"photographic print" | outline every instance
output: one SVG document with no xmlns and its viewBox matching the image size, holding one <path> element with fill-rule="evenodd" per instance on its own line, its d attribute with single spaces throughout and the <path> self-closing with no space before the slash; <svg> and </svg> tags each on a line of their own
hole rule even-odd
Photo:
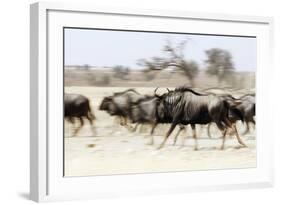
<svg viewBox="0 0 281 205">
<path fill-rule="evenodd" d="M 222 169 L 236 169 L 256 167 L 255 105 L 255 83 L 257 43 L 255 36 L 232 36 L 208 34 L 139 31 L 63 27 L 64 52 L 64 171 L 64 177 L 171 172 Z"/>
</svg>

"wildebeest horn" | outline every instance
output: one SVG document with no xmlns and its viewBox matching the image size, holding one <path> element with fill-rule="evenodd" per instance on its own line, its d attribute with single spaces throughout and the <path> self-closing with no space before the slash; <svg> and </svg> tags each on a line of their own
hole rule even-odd
<svg viewBox="0 0 281 205">
<path fill-rule="evenodd" d="M 156 97 L 160 97 L 160 96 L 156 94 L 156 90 L 157 91 L 159 87 L 158 87 L 154 90 L 154 94 Z"/>
<path fill-rule="evenodd" d="M 169 93 L 171 91 L 167 88 L 166 88 Z"/>
<path fill-rule="evenodd" d="M 156 92 L 158 89 L 158 87 L 154 90 L 154 94 L 156 94 Z"/>
</svg>

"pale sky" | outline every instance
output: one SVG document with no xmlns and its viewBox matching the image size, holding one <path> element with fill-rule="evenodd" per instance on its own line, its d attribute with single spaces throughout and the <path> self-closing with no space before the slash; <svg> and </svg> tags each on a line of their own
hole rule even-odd
<svg viewBox="0 0 281 205">
<path fill-rule="evenodd" d="M 250 37 L 234 37 L 226 36 L 183 34 L 154 33 L 148 32 L 114 31 L 87 29 L 71 29 L 67 28 L 65 31 L 65 65 L 83 65 L 88 64 L 91 66 L 95 66 L 108 67 L 119 65 L 128 66 L 132 69 L 140 69 L 140 67 L 136 64 L 139 59 L 146 58 L 150 58 L 154 56 L 163 56 L 162 49 L 168 39 L 174 45 L 183 40 L 189 39 L 184 51 L 185 59 L 193 60 L 197 62 L 201 68 L 205 67 L 204 61 L 207 59 L 205 51 L 212 48 L 219 48 L 228 50 L 232 55 L 234 65 L 237 71 L 256 71 L 256 38 Z"/>
</svg>

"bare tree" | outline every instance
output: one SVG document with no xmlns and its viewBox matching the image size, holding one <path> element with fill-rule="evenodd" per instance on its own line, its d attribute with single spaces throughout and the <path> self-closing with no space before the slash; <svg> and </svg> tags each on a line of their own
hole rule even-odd
<svg viewBox="0 0 281 205">
<path fill-rule="evenodd" d="M 192 86 L 194 86 L 194 78 L 197 76 L 198 72 L 198 64 L 194 61 L 183 61 L 181 64 L 181 68 L 184 72 L 185 76 L 187 76 L 189 80 L 190 81 Z"/>
<path fill-rule="evenodd" d="M 166 69 L 171 67 L 178 70 L 182 71 L 189 80 L 192 86 L 194 83 L 194 79 L 198 73 L 198 66 L 196 62 L 186 60 L 184 55 L 184 51 L 187 41 L 187 40 L 184 41 L 180 42 L 177 46 L 173 46 L 170 41 L 167 41 L 166 45 L 164 46 L 162 50 L 163 54 L 164 57 L 153 57 L 150 59 L 140 59 L 138 63 L 138 65 L 145 67 L 145 71 L 148 73 L 151 71 L 159 70 L 158 71 Z M 152 79 L 156 76 L 152 76 L 154 77 L 150 79 Z"/>
<path fill-rule="evenodd" d="M 205 51 L 208 58 L 205 62 L 207 63 L 207 68 L 206 72 L 210 75 L 214 75 L 217 76 L 219 83 L 219 84 L 224 80 L 230 79 L 228 78 L 232 76 L 233 76 L 234 66 L 232 61 L 232 57 L 229 51 L 223 49 L 217 48 L 213 48 L 206 51 Z"/>
</svg>

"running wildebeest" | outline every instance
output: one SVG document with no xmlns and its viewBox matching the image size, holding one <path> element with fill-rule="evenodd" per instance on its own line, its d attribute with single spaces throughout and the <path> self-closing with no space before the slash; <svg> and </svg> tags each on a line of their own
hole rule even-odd
<svg viewBox="0 0 281 205">
<path fill-rule="evenodd" d="M 120 117 L 121 122 L 119 123 L 124 126 L 128 126 L 127 121 L 130 115 L 130 108 L 131 104 L 136 102 L 142 98 L 145 97 L 133 89 L 129 89 L 122 92 L 115 93 L 111 96 L 105 97 L 102 101 L 100 105 L 99 109 L 107 112 L 112 116 L 116 116 Z"/>
<path fill-rule="evenodd" d="M 243 112 L 239 107 L 241 104 L 241 100 L 239 99 L 234 98 L 232 95 L 228 94 L 219 94 L 219 95 L 212 93 L 205 93 L 203 94 L 216 95 L 220 97 L 224 100 L 230 105 L 236 105 L 234 106 L 230 106 L 230 108 L 228 112 L 228 116 L 229 120 L 232 124 L 238 122 L 236 121 L 240 120 L 243 122 L 245 121 Z M 212 123 L 208 123 L 207 130 L 207 132 L 210 139 L 211 137 L 211 135 L 210 128 L 213 123 L 211 122 Z M 193 132 L 193 139 L 196 135 L 195 125 L 190 124 Z M 174 140 L 174 144 L 176 143 L 178 134 L 175 138 Z M 179 132 L 186 128 L 184 127 L 182 127 L 182 128 Z M 241 118 L 242 116 L 243 114 L 243 118 Z M 234 131 L 232 128 L 232 132 Z"/>
<path fill-rule="evenodd" d="M 229 119 L 228 114 L 230 109 L 235 109 L 236 105 L 235 103 L 231 104 L 224 99 L 218 96 L 209 94 L 201 94 L 194 91 L 189 88 L 183 87 L 179 87 L 173 91 L 160 95 L 154 94 L 158 98 L 157 113 L 158 122 L 167 123 L 171 123 L 171 126 L 159 148 L 159 149 L 163 147 L 171 133 L 178 124 L 188 125 L 205 124 L 209 123 L 214 122 L 221 131 L 223 131 L 223 139 L 221 149 L 224 149 L 224 146 L 227 128 L 231 128 L 235 131 L 238 142 L 243 146 L 246 146 L 240 137 L 236 129 L 236 125 L 231 123 Z M 195 149 L 197 149 L 197 138 L 195 132 L 194 138 L 196 141 Z M 243 120 L 243 116 L 240 114 L 241 120 Z M 239 113 L 238 109 L 234 111 Z"/>
<path fill-rule="evenodd" d="M 87 118 L 87 119 L 91 125 L 91 128 L 94 136 L 95 130 L 93 126 L 94 121 L 96 116 L 92 113 L 89 100 L 88 98 L 82 95 L 78 94 L 64 94 L 64 116 L 66 120 L 67 120 L 74 125 L 75 123 L 75 118 L 78 118 L 80 122 L 80 126 L 75 129 L 73 135 L 74 137 L 82 127 L 84 123 L 83 117 Z"/>
<path fill-rule="evenodd" d="M 157 102 L 157 98 L 154 96 L 146 96 L 142 98 L 135 102 L 132 102 L 130 106 L 130 113 L 129 117 L 132 123 L 137 123 L 135 129 L 136 130 L 138 125 L 141 124 L 151 124 L 152 126 L 151 133 L 150 131 L 151 138 L 151 142 L 148 144 L 153 144 L 153 133 L 158 123 L 156 115 Z"/>
<path fill-rule="evenodd" d="M 146 95 L 146 96 L 133 103 L 131 103 L 130 109 L 130 116 L 129 116 L 132 123 L 137 123 L 135 130 L 139 124 L 150 124 L 152 127 L 150 133 L 151 140 L 149 144 L 151 145 L 154 144 L 153 135 L 155 129 L 160 122 L 161 124 L 161 119 L 160 121 L 158 117 L 157 119 L 157 106 L 159 101 L 157 97 L 156 96 L 152 96 Z M 180 124 L 179 126 L 180 128 L 179 132 L 177 134 L 175 139 L 185 127 L 184 126 Z M 168 92 L 170 91 L 167 88 Z M 155 91 L 157 90 L 156 88 Z"/>
<path fill-rule="evenodd" d="M 240 109 L 244 117 L 244 119 L 246 123 L 246 129 L 244 133 L 242 134 L 244 134 L 248 133 L 250 129 L 249 124 L 251 123 L 255 125 L 255 118 L 254 120 L 255 114 L 255 94 L 247 94 L 239 98 L 241 100 L 241 104 L 236 107 L 239 109 Z"/>
<path fill-rule="evenodd" d="M 246 94 L 239 98 L 235 98 L 229 95 L 221 95 L 221 97 L 222 97 L 229 102 L 234 101 L 238 101 L 241 103 L 235 107 L 243 116 L 244 121 L 246 124 L 246 129 L 244 133 L 242 134 L 245 134 L 249 132 L 249 124 L 252 123 L 255 125 L 255 119 L 254 121 L 255 111 L 255 95 L 253 94 Z M 240 120 L 240 117 L 234 113 L 230 111 L 229 114 L 229 118 L 232 123 L 235 123 Z M 211 137 L 210 129 L 211 123 L 208 126 L 208 136 Z"/>
</svg>

